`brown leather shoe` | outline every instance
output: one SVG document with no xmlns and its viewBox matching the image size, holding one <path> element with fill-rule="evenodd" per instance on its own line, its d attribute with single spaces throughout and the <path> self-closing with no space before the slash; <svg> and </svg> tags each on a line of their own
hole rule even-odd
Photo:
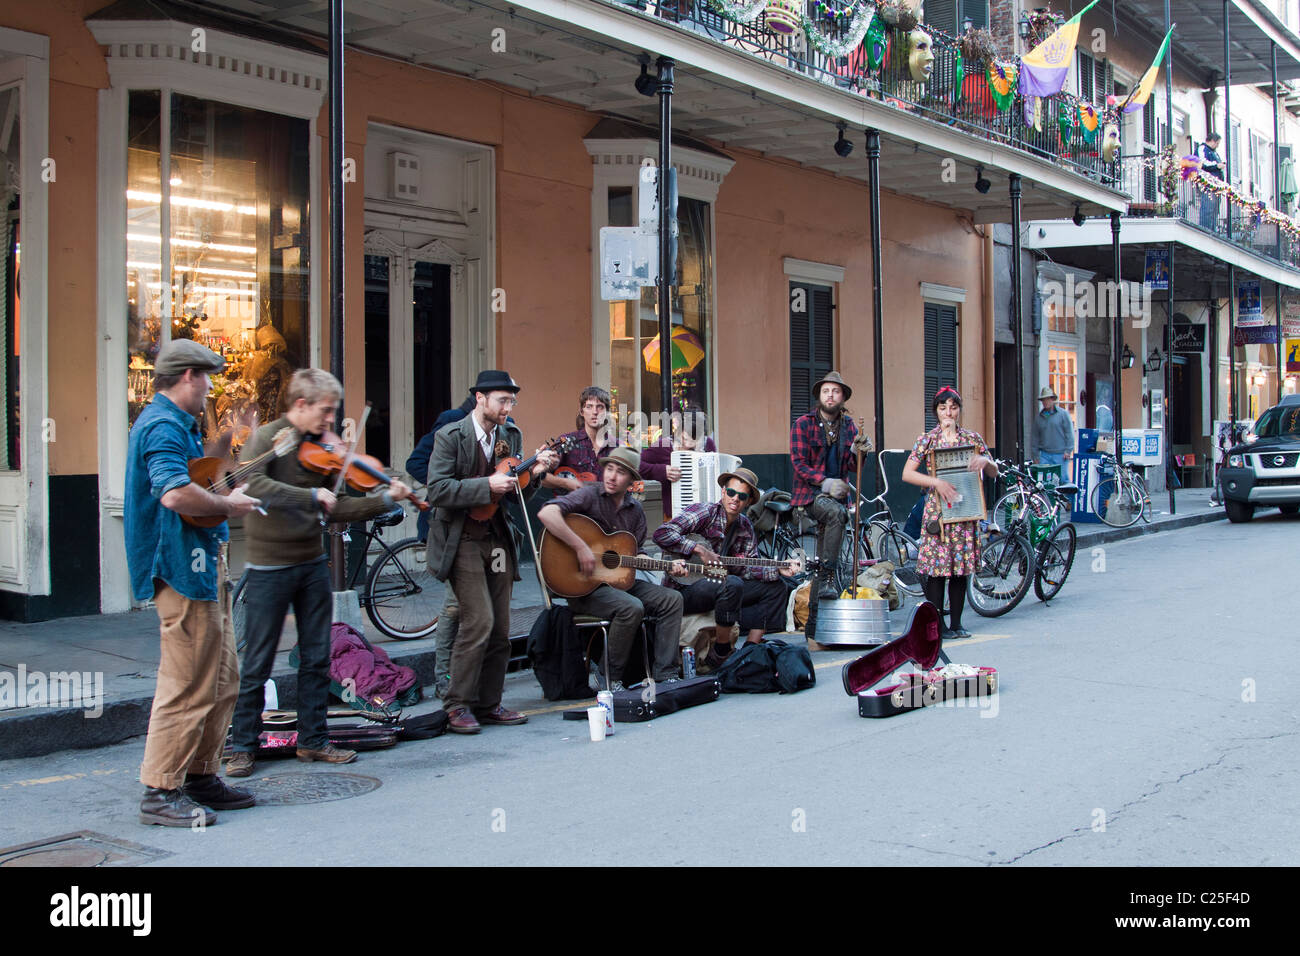
<svg viewBox="0 0 1300 956">
<path fill-rule="evenodd" d="M 147 788 L 141 802 L 139 819 L 142 824 L 198 829 L 214 825 L 217 821 L 217 814 L 211 810 L 198 804 L 180 788 L 173 789 Z"/>
<path fill-rule="evenodd" d="M 454 733 L 465 734 L 478 734 L 481 730 L 481 725 L 468 707 L 458 707 L 448 711 L 448 730 Z"/>
<path fill-rule="evenodd" d="M 352 762 L 357 758 L 357 751 L 342 749 L 328 742 L 320 749 L 297 748 L 297 760 L 305 762 L 321 761 L 336 764 L 344 764 Z"/>
<path fill-rule="evenodd" d="M 246 777 L 250 775 L 255 765 L 255 755 L 249 751 L 235 751 L 228 760 L 225 774 L 229 777 Z"/>
<path fill-rule="evenodd" d="M 496 708 L 476 715 L 479 722 L 483 724 L 515 725 L 526 723 L 528 719 L 524 714 L 506 709 L 499 704 Z"/>
</svg>

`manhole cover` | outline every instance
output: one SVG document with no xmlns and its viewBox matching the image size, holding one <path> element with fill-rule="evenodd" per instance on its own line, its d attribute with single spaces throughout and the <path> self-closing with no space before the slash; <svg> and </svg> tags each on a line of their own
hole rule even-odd
<svg viewBox="0 0 1300 956">
<path fill-rule="evenodd" d="M 82 831 L 77 833 L 67 834 L 8 848 L 0 848 L 0 868 L 23 867 L 114 867 L 139 865 L 169 856 L 169 852 L 110 837 L 90 831 Z"/>
<path fill-rule="evenodd" d="M 240 787 L 255 792 L 258 805 L 266 806 L 285 805 L 299 805 L 334 801 L 352 798 L 371 792 L 382 785 L 378 778 L 348 773 L 284 773 L 240 783 Z"/>
</svg>

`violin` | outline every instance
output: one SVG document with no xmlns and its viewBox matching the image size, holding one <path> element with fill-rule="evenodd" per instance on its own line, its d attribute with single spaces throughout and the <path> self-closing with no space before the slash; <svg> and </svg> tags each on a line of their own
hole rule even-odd
<svg viewBox="0 0 1300 956">
<path fill-rule="evenodd" d="M 327 431 L 316 440 L 304 438 L 298 447 L 298 461 L 303 468 L 319 474 L 332 477 L 338 475 L 344 464 L 345 454 L 338 450 L 345 444 L 339 436 Z M 348 486 L 357 491 L 368 493 L 382 486 L 389 486 L 393 480 L 383 470 L 383 464 L 375 457 L 355 452 L 349 462 L 345 480 Z M 421 511 L 427 511 L 431 508 L 427 501 L 410 498 L 411 502 Z"/>
<path fill-rule="evenodd" d="M 501 459 L 495 466 L 495 473 L 509 475 L 517 480 L 520 491 L 527 487 L 531 479 L 531 470 L 541 453 L 548 450 L 553 450 L 562 455 L 573 447 L 574 441 L 570 438 L 550 439 L 546 441 L 538 452 L 526 459 L 513 456 Z M 470 508 L 469 517 L 478 521 L 489 521 L 498 509 L 501 496 L 494 493 L 489 503 Z"/>
<path fill-rule="evenodd" d="M 557 477 L 573 479 L 583 482 L 595 482 L 599 480 L 593 472 L 579 472 L 569 466 L 562 466 L 552 473 Z M 628 490 L 632 495 L 644 495 L 644 481 L 634 481 Z"/>
</svg>

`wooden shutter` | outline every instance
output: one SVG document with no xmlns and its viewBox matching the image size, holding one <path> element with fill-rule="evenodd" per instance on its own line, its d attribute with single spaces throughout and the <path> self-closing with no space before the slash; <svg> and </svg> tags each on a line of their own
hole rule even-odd
<svg viewBox="0 0 1300 956">
<path fill-rule="evenodd" d="M 924 306 L 924 334 L 925 376 L 924 380 L 925 426 L 928 431 L 938 423 L 931 406 L 934 395 L 942 385 L 957 386 L 956 307 L 926 302 Z"/>
<path fill-rule="evenodd" d="M 831 287 L 799 282 L 790 282 L 790 423 L 810 409 L 814 403 L 811 393 L 812 384 L 833 368 L 833 334 L 834 330 L 832 292 Z M 806 311 L 801 312 L 794 311 L 795 289 L 803 290 Z"/>
<path fill-rule="evenodd" d="M 953 35 L 960 35 L 960 23 L 958 19 L 958 0 L 927 0 L 924 8 L 926 25 Z"/>
<path fill-rule="evenodd" d="M 967 18 L 971 19 L 973 29 L 987 28 L 989 24 L 988 4 L 987 0 L 962 0 L 960 15 L 956 23 L 957 31 L 960 31 L 962 23 Z"/>
</svg>

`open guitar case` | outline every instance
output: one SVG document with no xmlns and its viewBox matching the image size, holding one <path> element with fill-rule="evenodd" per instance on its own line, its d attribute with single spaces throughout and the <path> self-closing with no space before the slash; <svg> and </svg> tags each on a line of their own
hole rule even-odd
<svg viewBox="0 0 1300 956">
<path fill-rule="evenodd" d="M 979 667 L 973 676 L 943 677 L 937 663 L 952 663 L 942 649 L 939 611 L 931 602 L 923 601 L 913 609 L 903 636 L 843 665 L 842 680 L 846 693 L 857 698 L 859 717 L 888 717 L 952 699 L 988 696 L 997 692 L 999 672 L 993 667 Z M 922 669 L 920 674 L 903 675 L 906 679 L 880 687 L 881 682 L 910 662 Z"/>
</svg>

